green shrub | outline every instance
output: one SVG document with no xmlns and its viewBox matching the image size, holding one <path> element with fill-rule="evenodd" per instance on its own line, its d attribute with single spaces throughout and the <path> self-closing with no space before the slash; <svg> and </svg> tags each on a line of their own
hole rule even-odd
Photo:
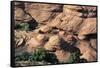
<svg viewBox="0 0 100 68">
<path fill-rule="evenodd" d="M 77 63 L 80 59 L 80 52 L 78 51 L 71 53 L 71 55 L 69 59 L 68 63 Z"/>
<path fill-rule="evenodd" d="M 45 59 L 46 55 L 46 50 L 43 48 L 37 48 L 39 49 L 35 49 L 37 50 L 33 53 L 31 58 L 33 59 L 31 60 L 37 61 L 41 61 Z"/>
<path fill-rule="evenodd" d="M 31 54 L 27 52 L 24 52 L 20 55 L 15 56 L 15 60 L 18 61 L 22 61 L 20 60 L 26 61 L 30 59 L 28 58 L 32 55 Z"/>
<path fill-rule="evenodd" d="M 49 53 L 47 53 L 45 59 L 45 61 L 50 62 L 52 64 L 57 64 L 58 62 L 58 61 L 55 54 Z"/>
<path fill-rule="evenodd" d="M 15 25 L 15 29 L 25 30 L 29 30 L 29 24 L 27 23 L 18 23 L 16 24 Z"/>
<path fill-rule="evenodd" d="M 52 64 L 56 64 L 58 62 L 55 55 L 51 53 L 47 52 L 46 51 L 44 48 L 37 48 L 34 53 L 31 53 L 25 52 L 21 54 L 16 56 L 15 59 L 17 61 L 28 61 L 35 62 L 36 60 L 36 62 L 40 61 L 44 61 L 48 62 Z"/>
<path fill-rule="evenodd" d="M 16 56 L 15 59 L 17 61 L 40 61 L 44 60 L 46 56 L 46 52 L 45 49 L 41 48 L 37 48 L 34 53 L 31 53 L 25 52 L 21 54 Z"/>
</svg>

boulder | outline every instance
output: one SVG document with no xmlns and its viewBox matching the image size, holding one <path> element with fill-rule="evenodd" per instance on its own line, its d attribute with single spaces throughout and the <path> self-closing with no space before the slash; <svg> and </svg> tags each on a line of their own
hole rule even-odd
<svg viewBox="0 0 100 68">
<path fill-rule="evenodd" d="M 44 46 L 45 49 L 50 51 L 54 51 L 60 44 L 60 37 L 56 35 L 52 36 L 49 38 L 49 40 Z"/>
<path fill-rule="evenodd" d="M 64 36 L 66 32 L 64 31 L 59 31 L 59 35 L 62 36 Z"/>
<path fill-rule="evenodd" d="M 48 42 L 52 45 L 59 45 L 60 41 L 60 37 L 56 35 L 55 35 L 51 37 L 50 38 Z"/>
<path fill-rule="evenodd" d="M 47 25 L 44 25 L 40 27 L 39 30 L 45 33 L 49 32 L 51 29 L 51 27 Z"/>
</svg>

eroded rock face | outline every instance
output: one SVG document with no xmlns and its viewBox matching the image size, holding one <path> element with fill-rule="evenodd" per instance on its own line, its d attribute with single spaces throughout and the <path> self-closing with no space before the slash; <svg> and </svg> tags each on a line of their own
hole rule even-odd
<svg viewBox="0 0 100 68">
<path fill-rule="evenodd" d="M 43 47 L 44 44 L 42 43 L 44 43 L 45 35 L 32 32 L 20 31 L 15 31 L 15 42 L 16 52 L 21 52 L 17 50 L 22 49 L 24 50 L 22 51 L 26 51 L 30 52 L 34 51 L 34 49 L 39 47 Z"/>
<path fill-rule="evenodd" d="M 15 30 L 15 35 L 14 33 L 15 39 L 14 38 L 15 44 L 15 53 L 16 51 L 15 55 L 20 54 L 26 51 L 25 46 L 26 48 L 26 43 L 33 37 L 32 34 L 32 32 L 21 31 Z"/>
<path fill-rule="evenodd" d="M 79 48 L 82 55 L 82 56 L 79 57 L 82 58 L 83 58 L 90 62 L 92 61 L 96 61 L 96 57 L 97 57 L 95 49 L 92 49 L 94 48 L 90 46 L 92 46 L 91 43 L 92 42 L 82 40 L 82 41 L 79 42 L 79 45 L 76 46 Z"/>
<path fill-rule="evenodd" d="M 24 2 L 26 3 L 15 3 L 14 14 L 14 18 L 15 22 L 26 23 L 32 22 L 35 23 L 35 22 L 39 25 L 35 26 L 31 24 L 31 27 L 37 27 L 28 32 L 26 31 L 19 31 L 15 29 L 15 33 L 16 51 L 20 52 L 23 49 L 24 50 L 28 50 L 26 51 L 30 52 L 34 51 L 35 48 L 42 47 L 49 51 L 54 53 L 55 54 L 57 58 L 60 63 L 67 63 L 69 58 L 70 58 L 71 54 L 71 50 L 73 51 L 76 47 L 76 50 L 79 49 L 81 54 L 80 59 L 85 59 L 89 62 L 94 61 L 96 61 L 96 53 L 97 49 L 96 45 L 97 37 L 97 25 L 96 27 L 97 21 L 96 22 L 97 18 L 96 19 L 97 13 L 96 15 L 97 8 L 92 6 L 76 6 L 66 5 L 60 4 L 62 5 L 54 4 L 48 4 L 32 3 L 28 3 Z M 24 47 L 23 48 L 19 48 L 22 47 Z M 72 45 L 74 46 L 69 46 Z M 63 39 L 63 43 L 62 41 Z M 18 50 L 20 49 L 20 51 Z M 22 6 L 24 7 L 21 7 Z"/>
<path fill-rule="evenodd" d="M 82 35 L 84 35 L 96 33 L 96 18 L 89 18 L 85 19 L 83 24 L 80 30 L 79 31 L 79 36 Z"/>
<path fill-rule="evenodd" d="M 43 47 L 44 43 L 43 45 L 45 36 L 42 34 L 37 34 L 37 36 L 32 38 L 27 42 L 26 47 L 27 51 L 30 52 L 34 51 L 36 48 Z"/>
<path fill-rule="evenodd" d="M 16 21 L 19 21 L 24 23 L 27 22 L 34 20 L 33 19 L 29 14 L 25 13 L 25 11 L 21 8 L 16 7 L 15 10 L 14 15 L 15 13 L 15 17 L 14 17 Z"/>
<path fill-rule="evenodd" d="M 15 19 L 22 20 L 27 22 L 26 19 L 29 20 L 31 20 L 33 16 L 33 20 L 34 19 L 39 23 L 41 23 L 46 24 L 50 26 L 59 28 L 65 30 L 69 29 L 69 26 L 73 28 L 75 32 L 76 30 L 80 36 L 80 34 L 83 34 L 96 33 L 96 7 L 79 6 L 63 5 L 48 4 L 32 3 L 25 3 L 24 6 L 24 10 L 23 8 L 19 8 L 18 5 L 16 6 L 15 13 Z M 22 19 L 24 18 L 25 20 Z M 31 15 L 28 15 L 29 14 Z"/>
<path fill-rule="evenodd" d="M 38 23 L 41 23 L 46 24 L 46 23 L 50 26 L 55 27 L 66 30 L 68 29 L 68 26 L 73 27 L 74 30 L 80 33 L 79 34 L 79 35 L 82 34 L 96 33 L 96 17 L 95 19 L 96 15 L 96 8 L 94 7 L 79 6 L 63 5 L 48 4 L 32 3 L 25 3 L 24 7 L 25 7 L 24 11 L 23 8 L 20 8 L 16 6 L 15 13 L 15 19 L 18 20 L 22 20 L 26 22 L 29 20 L 32 20 L 32 16 Z M 83 16 L 86 15 L 86 18 Z M 28 15 L 29 14 L 31 15 Z"/>
<path fill-rule="evenodd" d="M 43 23 L 44 24 L 50 20 L 51 19 L 53 19 L 50 17 L 55 17 L 56 15 L 57 14 L 62 11 L 64 11 L 62 9 L 63 5 L 47 4 L 43 4 L 37 3 L 33 4 L 35 3 L 27 3 L 26 5 L 26 9 L 27 13 L 28 13 L 34 18 L 36 18 L 34 19 L 40 23 Z"/>
</svg>

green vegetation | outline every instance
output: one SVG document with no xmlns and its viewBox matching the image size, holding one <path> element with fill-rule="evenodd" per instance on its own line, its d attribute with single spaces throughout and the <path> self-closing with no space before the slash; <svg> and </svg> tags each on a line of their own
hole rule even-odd
<svg viewBox="0 0 100 68">
<path fill-rule="evenodd" d="M 68 63 L 75 63 L 79 62 L 80 58 L 80 52 L 78 51 L 71 53 L 71 57 L 69 59 Z"/>
<path fill-rule="evenodd" d="M 21 54 L 16 56 L 15 59 L 15 61 L 24 61 L 37 62 L 42 62 L 40 61 L 48 62 L 52 64 L 57 64 L 58 62 L 58 61 L 55 54 L 47 52 L 44 48 L 37 48 L 34 53 L 31 53 L 25 52 Z M 74 52 L 72 52 L 70 57 L 68 63 L 76 63 L 80 61 L 80 52 L 78 51 Z"/>
<path fill-rule="evenodd" d="M 46 52 L 45 49 L 41 48 L 40 48 L 36 49 L 36 50 L 31 56 L 31 62 L 32 60 L 36 61 L 40 61 L 44 60 L 46 56 Z"/>
<path fill-rule="evenodd" d="M 28 23 L 18 23 L 16 24 L 15 25 L 15 29 L 25 30 L 27 30 L 25 31 L 30 30 L 29 25 Z"/>
<path fill-rule="evenodd" d="M 31 53 L 25 52 L 21 54 L 16 56 L 15 59 L 15 61 L 29 61 L 34 62 L 34 61 L 38 62 L 39 60 L 39 62 L 43 61 L 48 62 L 52 64 L 56 64 L 57 62 L 56 56 L 53 54 L 49 53 L 43 48 L 37 48 L 34 53 Z"/>
<path fill-rule="evenodd" d="M 28 59 L 31 55 L 31 54 L 27 52 L 25 52 L 19 55 L 15 56 L 15 61 L 22 61 L 20 60 L 26 61 L 30 59 Z"/>
<path fill-rule="evenodd" d="M 47 53 L 45 59 L 46 62 L 50 62 L 52 64 L 57 64 L 58 62 L 58 61 L 55 54 L 49 53 Z"/>
</svg>

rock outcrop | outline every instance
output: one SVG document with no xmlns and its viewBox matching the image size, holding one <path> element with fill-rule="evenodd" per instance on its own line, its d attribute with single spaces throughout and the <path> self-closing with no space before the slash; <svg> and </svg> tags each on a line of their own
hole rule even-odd
<svg viewBox="0 0 100 68">
<path fill-rule="evenodd" d="M 55 35 L 56 36 L 51 36 L 49 39 L 49 40 L 44 46 L 45 49 L 51 51 L 55 51 L 56 47 L 60 45 L 60 41 L 61 41 L 59 36 Z"/>
<path fill-rule="evenodd" d="M 20 52 L 22 49 L 29 52 L 33 52 L 35 48 L 42 47 L 49 52 L 50 52 L 56 55 L 57 59 L 58 59 L 59 63 L 68 63 L 69 58 L 70 58 L 72 53 L 75 52 L 72 50 L 78 51 L 76 50 L 80 51 L 81 54 L 79 59 L 84 59 L 88 62 L 97 61 L 97 41 L 97 10 L 96 6 L 85 6 L 73 5 L 56 4 L 36 3 L 32 3 L 22 2 L 24 3 L 15 2 L 14 5 L 14 17 L 15 23 L 28 23 L 29 25 L 30 26 L 26 28 L 30 28 L 31 30 L 29 30 L 23 31 L 19 29 L 20 30 L 15 29 L 15 42 L 16 52 Z M 32 30 L 31 28 L 35 27 Z M 79 60 L 76 61 L 80 62 Z"/>
</svg>

